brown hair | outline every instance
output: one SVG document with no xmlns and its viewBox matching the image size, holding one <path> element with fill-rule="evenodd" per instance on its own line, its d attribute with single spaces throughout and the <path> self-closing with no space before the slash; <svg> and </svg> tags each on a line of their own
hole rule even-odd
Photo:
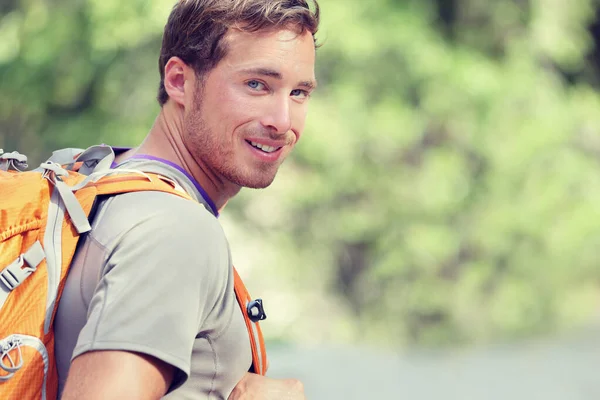
<svg viewBox="0 0 600 400">
<path fill-rule="evenodd" d="M 172 10 L 165 27 L 159 61 L 160 83 L 157 100 L 161 106 L 167 102 L 168 96 L 164 86 L 164 71 L 166 64 L 171 57 L 179 57 L 201 77 L 217 65 L 227 52 L 227 47 L 223 39 L 229 28 L 234 27 L 250 33 L 265 29 L 287 26 L 295 27 L 301 34 L 308 30 L 314 36 L 318 28 L 320 15 L 319 6 L 316 0 L 311 0 L 314 10 L 310 9 L 309 0 L 179 0 Z"/>
</svg>

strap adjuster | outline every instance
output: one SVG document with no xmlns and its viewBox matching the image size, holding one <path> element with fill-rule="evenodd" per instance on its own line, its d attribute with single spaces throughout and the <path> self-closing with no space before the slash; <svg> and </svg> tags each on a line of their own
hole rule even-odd
<svg viewBox="0 0 600 400">
<path fill-rule="evenodd" d="M 263 303 L 262 299 L 256 299 L 252 300 L 248 303 L 246 308 L 247 314 L 250 320 L 255 323 L 259 321 L 265 320 L 267 318 L 266 314 L 264 310 Z"/>
<path fill-rule="evenodd" d="M 45 259 L 45 253 L 39 241 L 36 241 L 32 247 L 22 254 L 14 261 L 0 272 L 0 280 L 9 291 L 13 290 L 23 283 L 27 277 L 37 270 L 38 265 Z"/>
<path fill-rule="evenodd" d="M 0 170 L 8 171 L 11 170 L 21 172 L 28 168 L 27 160 L 26 156 L 15 151 L 7 153 L 3 153 L 3 149 L 0 149 Z"/>
<path fill-rule="evenodd" d="M 0 281 L 11 291 L 18 287 L 26 278 L 36 270 L 35 268 L 31 268 L 29 267 L 23 268 L 24 264 L 24 259 L 22 254 L 16 260 L 0 272 Z"/>
<path fill-rule="evenodd" d="M 47 161 L 40 165 L 41 169 L 45 170 L 44 175 L 44 177 L 47 177 L 50 172 L 53 172 L 56 178 L 57 177 L 68 176 L 69 174 L 66 169 L 65 169 L 60 165 L 56 163 L 48 161 Z"/>
</svg>

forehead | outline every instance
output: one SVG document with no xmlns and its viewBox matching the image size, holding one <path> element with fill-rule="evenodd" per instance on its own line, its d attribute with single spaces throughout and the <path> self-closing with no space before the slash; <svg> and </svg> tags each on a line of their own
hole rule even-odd
<svg viewBox="0 0 600 400">
<path fill-rule="evenodd" d="M 234 72 L 240 70 L 252 68 L 269 68 L 279 70 L 283 73 L 299 75 L 304 79 L 314 79 L 315 48 L 312 34 L 307 31 L 300 33 L 286 28 L 254 32 L 246 32 L 235 29 L 230 29 L 224 39 L 227 46 L 227 53 L 221 62 L 224 67 Z"/>
</svg>

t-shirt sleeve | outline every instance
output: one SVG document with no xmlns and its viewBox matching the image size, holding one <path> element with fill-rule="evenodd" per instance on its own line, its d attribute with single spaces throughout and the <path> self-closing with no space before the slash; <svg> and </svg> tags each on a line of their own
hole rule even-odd
<svg viewBox="0 0 600 400">
<path fill-rule="evenodd" d="M 180 385 L 189 377 L 191 357 L 195 338 L 202 335 L 202 326 L 208 315 L 225 292 L 229 263 L 227 244 L 220 225 L 212 216 L 202 212 L 184 216 L 180 213 L 164 212 L 154 213 L 140 221 L 115 239 L 116 243 L 107 256 L 102 274 L 89 305 L 87 322 L 79 335 L 73 358 L 86 352 L 97 350 L 122 350 L 143 353 L 157 358 L 179 369 L 171 389 Z"/>
</svg>

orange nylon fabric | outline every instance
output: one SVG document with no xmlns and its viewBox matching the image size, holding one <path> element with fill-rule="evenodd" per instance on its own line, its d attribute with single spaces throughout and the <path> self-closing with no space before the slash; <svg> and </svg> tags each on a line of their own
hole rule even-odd
<svg viewBox="0 0 600 400">
<path fill-rule="evenodd" d="M 46 380 L 46 398 L 50 400 L 57 397 L 58 380 L 54 357 L 54 341 L 53 322 L 59 300 L 77 244 L 79 235 L 67 215 L 58 230 L 61 241 L 60 279 L 57 296 L 52 305 L 52 316 L 48 334 L 44 334 L 44 326 L 48 293 L 48 266 L 46 260 L 42 261 L 34 272 L 19 286 L 13 290 L 0 310 L 0 341 L 14 334 L 23 335 L 28 343 L 39 341 L 39 345 L 46 354 L 46 366 L 41 352 L 30 345 L 22 344 L 20 349 L 23 365 L 12 378 L 5 381 L 0 380 L 0 399 L 39 400 L 42 396 L 42 388 Z M 0 271 L 12 263 L 38 240 L 45 249 L 44 237 L 48 228 L 48 209 L 54 188 L 51 183 L 38 172 L 24 172 L 20 173 L 0 171 L 0 193 L 2 197 L 0 212 Z M 105 177 L 76 191 L 75 195 L 87 217 L 98 195 L 113 194 L 150 190 L 166 192 L 190 199 L 186 193 L 177 191 L 170 182 L 155 174 L 147 174 L 151 180 L 139 174 L 121 174 Z M 247 315 L 245 305 L 251 298 L 234 268 L 236 296 L 242 310 L 249 332 L 255 372 L 266 374 L 266 355 L 264 342 L 258 322 L 256 326 L 259 333 L 258 344 L 252 332 L 252 324 Z M 14 349 L 4 354 L 0 348 L 0 360 L 5 366 L 20 362 L 19 349 Z M 61 178 L 69 187 L 81 182 L 87 177 L 69 170 L 69 176 Z M 0 368 L 0 379 L 9 373 Z M 258 361 L 258 347 L 262 355 L 262 365 Z"/>
<path fill-rule="evenodd" d="M 47 204 L 49 203 L 50 193 L 48 182 L 42 178 L 40 174 L 25 174 L 0 171 L 0 193 L 2 197 L 0 212 L 0 271 L 14 261 L 38 240 L 42 240 L 45 233 L 47 213 Z M 46 344 L 50 344 L 50 339 L 43 336 L 43 322 L 45 315 L 46 300 L 48 284 L 47 273 L 44 260 L 36 272 L 30 276 L 26 285 L 19 285 L 8 298 L 0 313 L 0 340 L 14 333 L 19 333 L 39 338 Z M 19 399 L 40 398 L 43 379 L 43 364 L 40 353 L 31 348 L 22 348 L 25 364 L 20 371 L 25 379 L 13 379 L 0 383 L 0 399 Z M 0 377 L 7 374 L 0 368 Z M 48 392 L 48 395 L 56 396 L 56 392 Z"/>
<path fill-rule="evenodd" d="M 174 186 L 158 175 L 150 173 L 146 173 L 150 180 L 141 175 L 133 174 L 123 174 L 112 176 L 108 176 L 95 183 L 91 183 L 86 187 L 96 187 L 99 194 L 116 194 L 121 193 L 152 190 L 165 192 L 177 195 L 186 199 L 193 200 L 187 193 L 175 190 Z"/>
</svg>

